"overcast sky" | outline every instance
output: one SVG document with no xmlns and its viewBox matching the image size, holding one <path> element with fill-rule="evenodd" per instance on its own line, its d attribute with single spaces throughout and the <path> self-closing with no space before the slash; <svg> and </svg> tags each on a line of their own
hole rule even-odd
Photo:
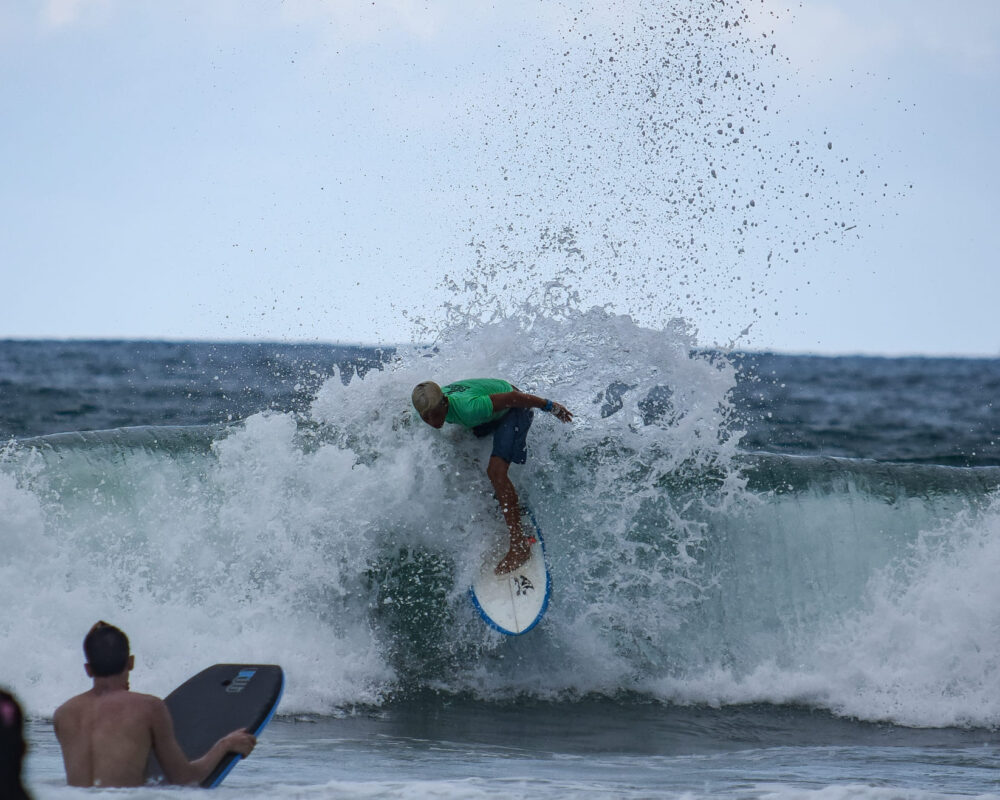
<svg viewBox="0 0 1000 800">
<path fill-rule="evenodd" d="M 870 0 L 607 2 L 347 0 L 0 0 L 0 150 L 4 163 L 0 188 L 0 337 L 264 339 L 392 343 L 413 338 L 412 318 L 436 319 L 446 303 L 462 302 L 469 279 L 510 305 L 556 275 L 587 304 L 608 304 L 654 327 L 677 315 L 695 325 L 702 342 L 784 351 L 998 355 L 1000 164 L 1000 4 L 992 0 Z"/>
</svg>

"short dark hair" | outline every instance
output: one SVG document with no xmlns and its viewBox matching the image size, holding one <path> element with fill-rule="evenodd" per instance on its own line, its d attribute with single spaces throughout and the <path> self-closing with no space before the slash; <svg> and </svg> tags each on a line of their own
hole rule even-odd
<svg viewBox="0 0 1000 800">
<path fill-rule="evenodd" d="M 28 798 L 21 783 L 21 773 L 26 747 L 24 736 L 24 719 L 22 710 L 15 697 L 5 690 L 0 690 L 0 796 L 7 798 Z"/>
<path fill-rule="evenodd" d="M 83 649 L 92 673 L 94 677 L 106 677 L 120 674 L 125 671 L 130 653 L 129 638 L 118 628 L 103 621 L 98 621 L 90 630 L 84 640 Z"/>
</svg>

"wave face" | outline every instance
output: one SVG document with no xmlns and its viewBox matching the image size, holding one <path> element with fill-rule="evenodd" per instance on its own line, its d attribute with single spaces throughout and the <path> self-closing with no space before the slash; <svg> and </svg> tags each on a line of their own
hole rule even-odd
<svg viewBox="0 0 1000 800">
<path fill-rule="evenodd" d="M 125 628 L 138 658 L 132 687 L 163 695 L 201 665 L 228 660 L 282 663 L 289 677 L 283 712 L 326 714 L 432 690 L 502 702 L 521 695 L 560 700 L 626 693 L 683 704 L 789 703 L 914 726 L 993 725 L 1000 716 L 995 689 L 999 661 L 1000 469 L 887 463 L 745 451 L 733 393 L 737 371 L 728 359 L 698 351 L 683 324 L 650 331 L 621 316 L 594 311 L 509 320 L 444 335 L 435 348 L 400 350 L 379 370 L 327 379 L 306 409 L 260 413 L 229 425 L 131 428 L 12 441 L 0 454 L 0 519 L 5 557 L 0 564 L 0 602 L 9 612 L 1 623 L 0 664 L 33 713 L 47 715 L 67 695 L 86 687 L 79 642 L 99 617 Z M 503 638 L 479 622 L 465 593 L 482 552 L 504 530 L 484 472 L 490 445 L 453 426 L 435 432 L 412 415 L 407 400 L 415 382 L 501 375 L 522 388 L 562 401 L 578 415 L 571 427 L 539 413 L 531 430 L 529 462 L 511 475 L 545 532 L 554 585 L 553 603 L 541 627 L 522 639 Z"/>
</svg>

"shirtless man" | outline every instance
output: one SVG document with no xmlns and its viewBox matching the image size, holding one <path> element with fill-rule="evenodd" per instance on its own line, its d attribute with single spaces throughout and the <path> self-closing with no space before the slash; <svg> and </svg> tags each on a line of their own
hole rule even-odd
<svg viewBox="0 0 1000 800">
<path fill-rule="evenodd" d="M 84 640 L 85 670 L 93 680 L 93 688 L 69 700 L 57 709 L 53 718 L 55 731 L 62 750 L 68 784 L 74 786 L 126 787 L 144 785 L 147 760 L 153 750 L 169 783 L 196 784 L 208 776 L 225 754 L 232 751 L 247 757 L 253 749 L 257 739 L 247 731 L 235 731 L 223 737 L 202 757 L 194 761 L 187 760 L 175 737 L 171 716 L 164 702 L 156 697 L 129 691 L 129 672 L 134 668 L 134 655 L 130 654 L 128 638 L 121 630 L 102 621 L 93 626 Z"/>
<path fill-rule="evenodd" d="M 493 434 L 493 448 L 487 467 L 487 473 L 510 533 L 510 549 L 494 570 L 497 575 L 517 570 L 530 556 L 531 540 L 523 535 L 518 494 L 508 475 L 510 463 L 524 464 L 527 458 L 526 437 L 532 421 L 533 409 L 539 409 L 550 413 L 563 422 L 570 423 L 574 416 L 563 404 L 517 390 L 509 382 L 498 379 L 469 379 L 448 384 L 442 387 L 431 381 L 425 381 L 415 386 L 411 397 L 414 408 L 428 425 L 440 430 L 446 422 L 462 425 L 479 437 Z"/>
</svg>

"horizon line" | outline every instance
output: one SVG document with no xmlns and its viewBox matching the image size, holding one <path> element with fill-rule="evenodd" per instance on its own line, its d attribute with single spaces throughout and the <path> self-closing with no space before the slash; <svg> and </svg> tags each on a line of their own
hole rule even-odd
<svg viewBox="0 0 1000 800">
<path fill-rule="evenodd" d="M 398 343 L 373 343 L 360 341 L 312 338 L 294 339 L 243 337 L 228 338 L 192 337 L 99 336 L 72 335 L 68 336 L 34 336 L 0 335 L 0 344 L 13 342 L 28 343 L 90 343 L 201 344 L 234 345 L 246 344 L 303 346 L 307 345 L 375 349 L 396 349 L 414 346 L 430 346 L 430 343 L 407 342 Z M 844 350 L 784 349 L 773 347 L 728 347 L 720 345 L 697 345 L 692 349 L 750 355 L 770 355 L 796 357 L 913 359 L 921 358 L 938 359 L 1000 360 L 1000 353 L 944 351 L 938 352 L 869 350 Z"/>
</svg>

